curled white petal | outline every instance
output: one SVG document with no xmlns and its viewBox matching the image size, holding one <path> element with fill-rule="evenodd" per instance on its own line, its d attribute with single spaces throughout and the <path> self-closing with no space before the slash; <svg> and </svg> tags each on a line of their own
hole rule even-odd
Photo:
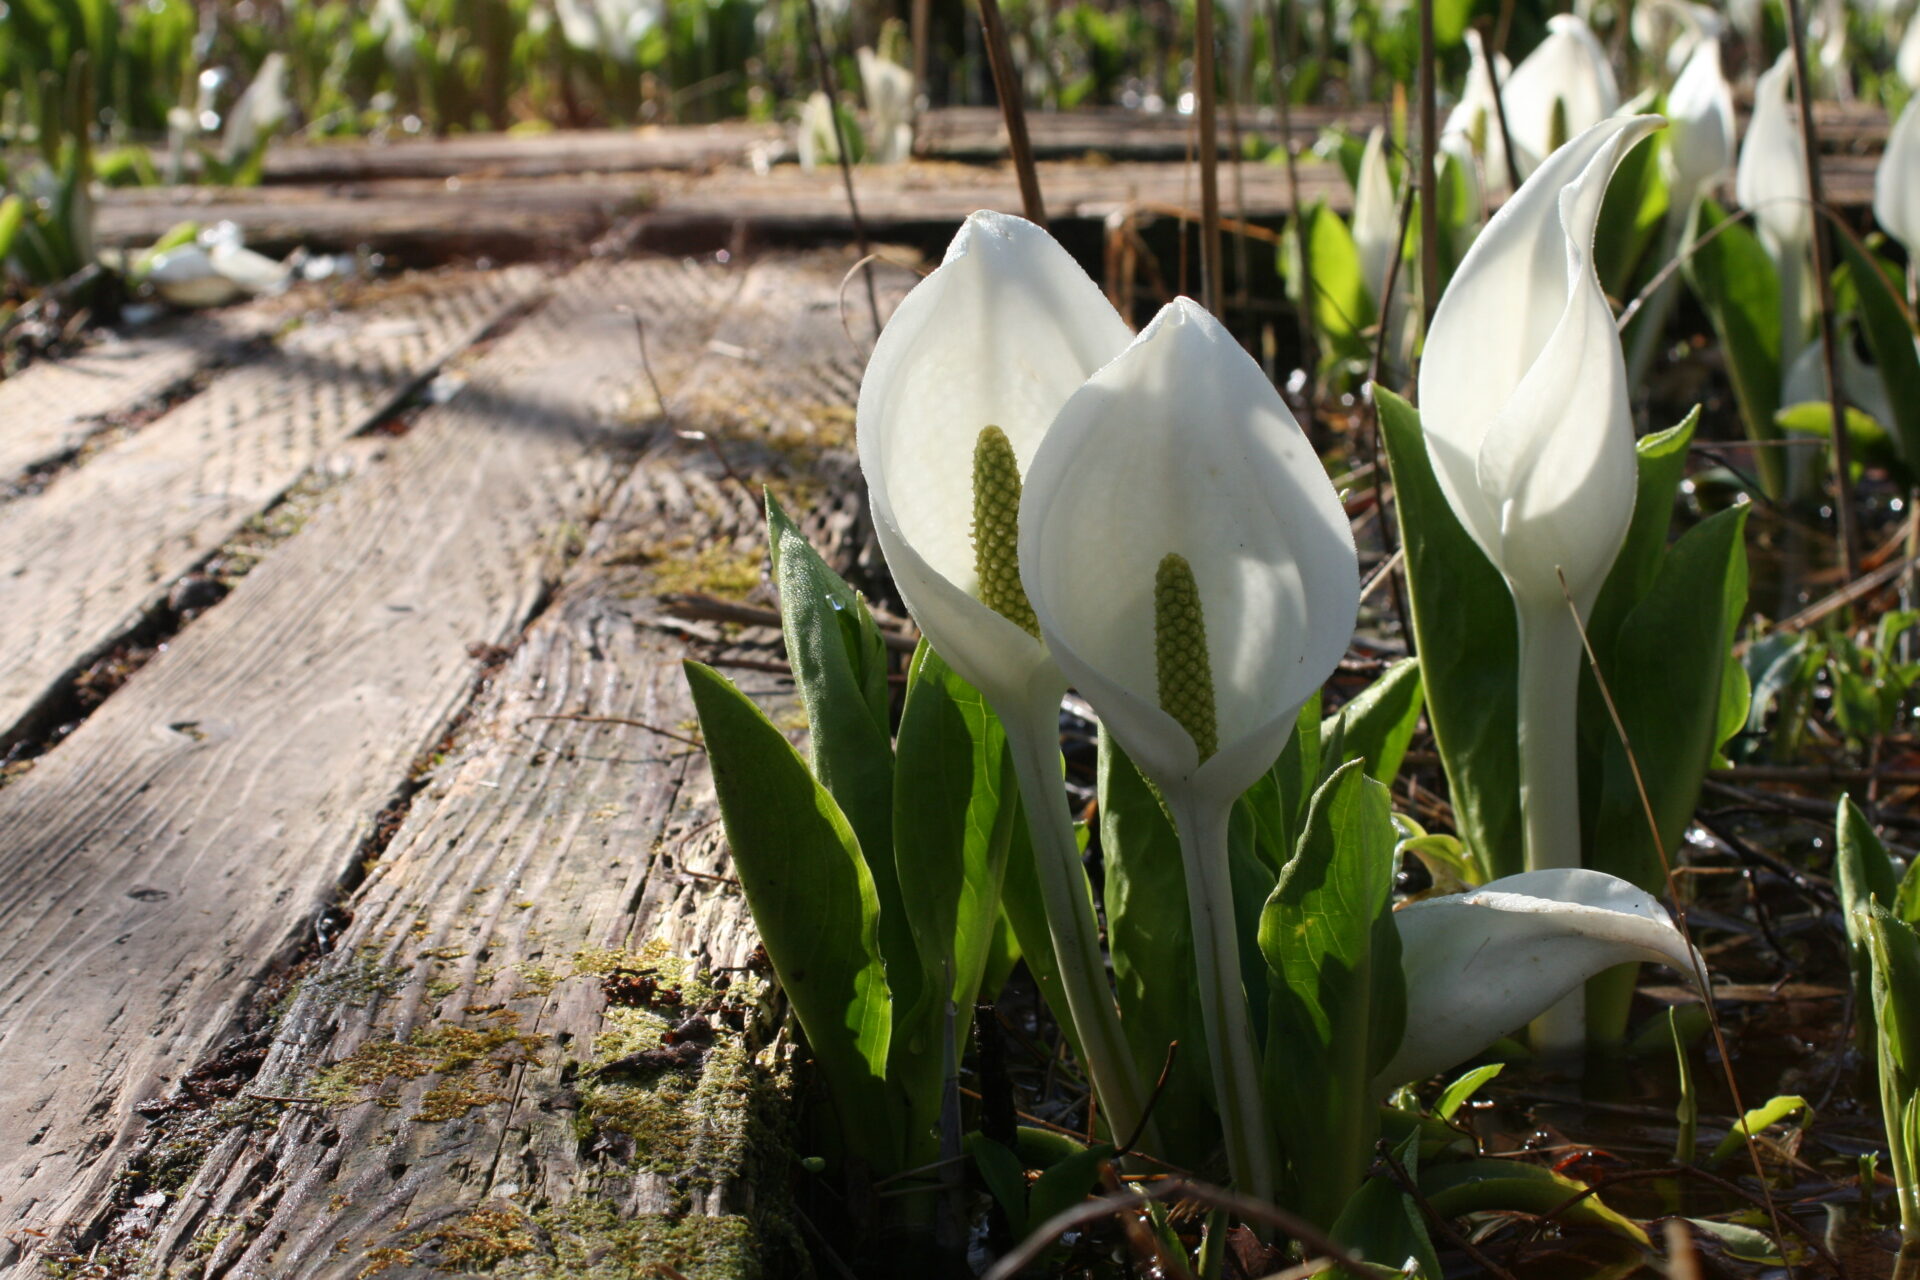
<svg viewBox="0 0 1920 1280">
<path fill-rule="evenodd" d="M 1559 600 L 1558 570 L 1565 570 L 1577 601 L 1589 606 L 1631 520 L 1635 483 L 1632 429 L 1623 358 L 1608 305 L 1591 265 L 1591 245 L 1606 185 L 1623 152 L 1661 124 L 1659 116 L 1604 120 L 1555 152 L 1496 215 L 1473 244 L 1437 309 L 1418 380 L 1422 413 L 1437 480 L 1458 518 L 1519 595 Z"/>
<path fill-rule="evenodd" d="M 1510 177 L 1504 140 L 1497 117 L 1497 98 L 1493 70 L 1497 68 L 1502 85 L 1512 76 L 1512 66 L 1504 56 L 1496 55 L 1490 66 L 1479 31 L 1469 28 L 1465 34 L 1470 56 L 1469 70 L 1459 100 L 1450 112 L 1441 133 L 1441 144 L 1456 154 L 1477 159 L 1481 163 L 1483 184 L 1491 191 L 1507 191 Z"/>
<path fill-rule="evenodd" d="M 1279 755 L 1299 707 L 1332 671 L 1349 641 L 1357 609 L 1358 573 L 1350 526 L 1324 469 L 1272 384 L 1218 321 L 1189 299 L 1165 307 L 1123 354 L 1095 375 L 1062 409 L 1033 463 L 1021 509 L 1020 560 L 1029 599 L 1060 667 L 1148 776 L 1165 788 L 1185 787 L 1229 805 Z M 1193 739 L 1159 704 L 1155 651 L 1154 575 L 1167 553 L 1183 555 L 1193 569 L 1203 608 L 1218 727 L 1218 753 L 1201 765 Z"/>
<path fill-rule="evenodd" d="M 943 657 L 990 698 L 1023 696 L 1036 673 L 1051 666 L 1044 645 L 978 600 L 972 531 L 972 455 L 980 432 L 990 425 L 1003 429 L 1024 472 L 1058 411 L 1091 373 L 1125 349 L 1131 333 L 1097 287 L 1046 231 L 1017 217 L 983 212 L 967 219 L 942 264 L 904 299 L 879 338 L 863 379 L 857 412 L 857 444 L 877 534 L 896 583 L 919 626 Z"/>
<path fill-rule="evenodd" d="M 1876 172 L 1874 211 L 1879 224 L 1906 248 L 1910 256 L 1920 247 L 1920 94 L 1910 98 L 1894 124 Z M 1915 19 L 1913 27 L 1920 31 L 1920 19 Z"/>
<path fill-rule="evenodd" d="M 1665 910 L 1650 895 L 1613 876 L 1584 868 L 1528 872 L 1498 880 L 1470 893 L 1425 900 L 1401 908 L 1393 916 L 1401 940 L 1407 989 L 1408 1026 L 1399 1051 L 1373 1083 L 1382 1092 L 1456 1064 L 1525 1024 L 1593 976 L 1617 964 L 1647 960 L 1672 966 L 1690 983 L 1695 977 L 1695 956 Z"/>
</svg>

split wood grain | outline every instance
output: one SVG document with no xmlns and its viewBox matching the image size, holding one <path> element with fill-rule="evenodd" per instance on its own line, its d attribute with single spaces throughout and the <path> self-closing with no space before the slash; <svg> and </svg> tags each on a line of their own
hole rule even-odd
<svg viewBox="0 0 1920 1280">
<path fill-rule="evenodd" d="M 330 452 L 371 424 L 408 389 L 539 285 L 537 272 L 521 270 L 430 278 L 383 288 L 383 300 L 313 319 L 257 358 L 218 375 L 206 388 L 130 437 L 111 445 L 37 494 L 0 506 L 0 568 L 9 607 L 0 611 L 0 651 L 8 657 L 0 676 L 0 746 L 36 729 L 36 713 L 56 698 L 60 684 L 131 631 L 164 600 L 171 587 Z"/>
<path fill-rule="evenodd" d="M 25 776 L 0 791 L 0 1135 L 0 1276 L 38 1276 L 44 1249 L 82 1240 L 114 1205 L 113 1185 L 146 1125 L 133 1107 L 163 1094 L 236 1028 L 272 973 L 322 929 L 336 886 L 348 881 L 379 814 L 469 697 L 480 653 L 517 636 L 612 486 L 617 449 L 648 410 L 634 392 L 630 326 L 619 306 L 649 307 L 697 347 L 731 293 L 725 272 L 655 263 L 583 268 L 560 285 L 549 303 L 483 353 L 463 394 L 429 409 L 368 468 Z"/>
</svg>

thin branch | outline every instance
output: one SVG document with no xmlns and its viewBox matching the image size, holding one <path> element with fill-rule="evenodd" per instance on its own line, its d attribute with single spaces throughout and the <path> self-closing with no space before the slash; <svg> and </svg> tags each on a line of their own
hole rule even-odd
<svg viewBox="0 0 1920 1280">
<path fill-rule="evenodd" d="M 1627 760 L 1674 907 L 1677 926 L 1689 952 L 1696 981 L 1735 1111 L 1743 1117 L 1747 1111 L 1733 1067 L 1732 1059 L 1719 1018 L 1703 956 L 1693 944 L 1686 906 L 1675 877 L 1674 867 L 1663 840 L 1638 759 L 1563 572 L 1556 570 L 1567 606 L 1572 616 L 1597 686 Z M 1756 1141 L 1742 1123 L 1745 1145 L 1761 1188 L 1763 1200 L 1785 1260 L 1784 1217 L 1772 1197 Z M 1787 1280 L 1792 1280 L 1792 1264 L 1786 1263 Z"/>
<path fill-rule="evenodd" d="M 839 165 L 858 251 L 864 259 L 870 252 L 868 236 L 855 193 L 848 142 L 839 109 L 831 65 L 827 52 L 816 0 L 806 0 L 811 46 L 820 91 L 826 96 L 838 154 Z M 870 272 L 866 278 L 866 289 L 874 331 L 877 335 L 882 327 L 874 284 Z"/>
<path fill-rule="evenodd" d="M 1222 311 L 1223 271 L 1218 175 L 1217 73 L 1215 63 L 1214 0 L 1196 0 L 1196 43 L 1195 74 L 1198 103 L 1199 157 L 1202 215 L 1201 261 L 1202 265 L 1202 300 L 1208 311 L 1218 317 Z"/>
<path fill-rule="evenodd" d="M 1435 46 L 1434 0 L 1420 0 L 1420 54 L 1418 88 L 1419 150 L 1418 182 L 1420 195 L 1420 244 L 1422 336 L 1430 332 L 1439 292 L 1437 181 L 1437 56 Z"/>
<path fill-rule="evenodd" d="M 978 0 L 988 59 L 1008 136 L 1009 145 L 1020 188 L 1024 213 L 1028 220 L 1044 227 L 1047 220 L 1038 180 L 1034 156 L 1025 121 L 1023 96 L 998 0 Z"/>
<path fill-rule="evenodd" d="M 1830 248 L 1823 222 L 1815 220 L 1810 245 L 1818 301 L 1822 352 L 1831 416 L 1835 501 L 1844 569 L 1849 580 L 1859 576 L 1860 544 L 1857 516 L 1852 499 L 1851 441 L 1846 428 L 1843 393 L 1838 374 L 1838 351 L 1833 296 L 1828 264 Z M 1799 109 L 1799 125 L 1808 186 L 1807 198 L 1816 210 L 1824 207 L 1819 153 L 1799 0 L 1782 0 L 1789 37 Z"/>
<path fill-rule="evenodd" d="M 1438 1212 L 1421 1192 L 1416 1182 L 1395 1155 L 1391 1143 L 1383 1139 L 1376 1144 L 1376 1152 L 1382 1158 L 1394 1180 L 1412 1201 L 1429 1223 L 1480 1267 L 1484 1274 L 1498 1280 L 1516 1280 L 1512 1273 L 1497 1264 L 1455 1228 L 1449 1220 Z"/>
</svg>

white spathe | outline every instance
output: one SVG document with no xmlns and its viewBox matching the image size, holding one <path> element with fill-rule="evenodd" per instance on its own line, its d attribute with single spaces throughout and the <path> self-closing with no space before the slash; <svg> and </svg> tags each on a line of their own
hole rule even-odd
<svg viewBox="0 0 1920 1280">
<path fill-rule="evenodd" d="M 1622 154 L 1662 124 L 1657 115 L 1604 120 L 1556 152 L 1490 221 L 1459 266 L 1436 311 L 1419 375 L 1420 408 L 1437 479 L 1456 516 L 1507 580 L 1516 597 L 1558 605 L 1561 595 L 1557 571 L 1564 570 L 1576 602 L 1589 609 L 1631 521 L 1636 484 L 1632 420 L 1623 360 L 1610 309 L 1591 262 L 1593 238 L 1606 186 Z"/>
<path fill-rule="evenodd" d="M 1061 410 L 1032 466 L 1021 506 L 1020 562 L 1029 600 L 1057 661 L 1141 769 L 1169 795 L 1179 790 L 1228 805 L 1272 764 L 1287 741 L 1299 708 L 1333 670 L 1351 638 L 1358 600 L 1358 569 L 1350 525 L 1324 468 L 1269 379 L 1216 319 L 1184 297 L 1168 305 L 1119 357 L 1093 375 Z M 1188 731 L 1161 707 L 1155 653 L 1155 578 L 1160 561 L 1173 552 L 1191 565 L 1201 602 L 1214 690 L 1219 749 L 1203 763 Z"/>
<path fill-rule="evenodd" d="M 915 85 L 911 70 L 877 54 L 869 47 L 857 49 L 857 59 L 866 102 L 873 126 L 873 136 L 866 159 L 879 164 L 899 163 L 910 158 L 912 150 Z"/>
<path fill-rule="evenodd" d="M 1876 172 L 1873 208 L 1879 224 L 1905 248 L 1911 259 L 1920 248 L 1920 93 L 1909 99 L 1892 128 Z M 1920 17 L 1913 25 L 1920 30 Z"/>
<path fill-rule="evenodd" d="M 1754 92 L 1754 108 L 1740 149 L 1736 178 L 1736 197 L 1740 205 L 1751 212 L 1769 248 L 1807 245 L 1812 233 L 1812 214 L 1808 200 L 1807 172 L 1801 138 L 1790 113 L 1789 98 L 1793 72 L 1791 53 L 1785 52 L 1757 79 Z"/>
<path fill-rule="evenodd" d="M 1375 1092 L 1383 1093 L 1461 1062 L 1524 1025 L 1602 971 L 1619 964 L 1646 961 L 1668 964 L 1692 985 L 1697 957 L 1663 907 L 1651 896 L 1623 880 L 1597 871 L 1576 868 L 1529 872 L 1497 880 L 1469 893 L 1424 900 L 1400 908 L 1392 915 L 1401 941 L 1408 1011 L 1405 1035 L 1393 1059 L 1374 1081 Z"/>
<path fill-rule="evenodd" d="M 1667 97 L 1668 132 L 1662 162 L 1672 193 L 1672 205 L 1684 215 L 1696 197 L 1721 183 L 1733 166 L 1736 129 L 1732 91 L 1722 69 L 1721 48 L 1716 38 L 1698 40 Z"/>
<path fill-rule="evenodd" d="M 1386 157 L 1386 130 L 1377 126 L 1370 133 L 1361 158 L 1355 188 L 1352 224 L 1352 233 L 1369 293 L 1377 305 L 1381 302 L 1390 264 L 1400 250 L 1399 221 L 1392 179 Z"/>
<path fill-rule="evenodd" d="M 1518 154 L 1524 176 L 1542 163 L 1553 148 L 1556 102 L 1569 140 L 1614 113 L 1621 103 L 1617 83 L 1603 48 L 1586 23 L 1572 14 L 1557 14 L 1549 20 L 1549 34 L 1515 69 L 1505 82 L 1503 98 L 1511 142 Z"/>
<path fill-rule="evenodd" d="M 292 113 L 292 104 L 288 94 L 288 67 L 284 54 L 276 51 L 267 55 L 255 77 L 237 100 L 227 117 L 221 143 L 222 161 L 230 165 L 248 157 L 259 142 L 279 129 Z"/>
<path fill-rule="evenodd" d="M 1497 54 L 1490 65 L 1479 31 L 1469 28 L 1465 34 L 1471 60 L 1460 99 L 1450 112 L 1440 136 L 1440 146 L 1465 160 L 1478 161 L 1482 186 L 1489 192 L 1507 192 L 1511 187 L 1505 142 L 1499 122 L 1494 74 L 1496 68 L 1502 85 L 1510 79 L 1513 70 L 1505 56 Z"/>
<path fill-rule="evenodd" d="M 1021 218 L 983 211 L 969 218 L 951 244 L 943 263 L 907 296 L 888 322 L 870 358 L 857 406 L 857 445 L 879 540 L 902 597 L 931 644 L 999 709 L 1027 701 L 1037 681 L 1065 688 L 1044 644 L 979 600 L 972 529 L 973 453 L 982 429 L 995 425 L 1005 432 L 1024 473 L 1055 416 L 1092 373 L 1127 348 L 1131 332 L 1091 279 L 1045 231 Z"/>
</svg>

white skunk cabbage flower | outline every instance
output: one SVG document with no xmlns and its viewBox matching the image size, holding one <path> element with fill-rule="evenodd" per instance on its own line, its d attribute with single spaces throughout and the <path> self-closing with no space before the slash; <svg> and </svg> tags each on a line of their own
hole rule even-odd
<svg viewBox="0 0 1920 1280">
<path fill-rule="evenodd" d="M 1909 99 L 1892 128 L 1876 172 L 1873 206 L 1876 219 L 1885 230 L 1904 247 L 1911 259 L 1920 248 L 1920 94 Z M 1912 25 L 1920 30 L 1920 17 Z"/>
<path fill-rule="evenodd" d="M 292 105 L 288 93 L 288 70 L 285 56 L 277 51 L 267 55 L 254 79 L 243 92 L 227 116 L 221 143 L 222 159 L 228 165 L 234 164 L 251 154 L 258 143 L 278 130 L 292 114 Z"/>
<path fill-rule="evenodd" d="M 1653 3 L 1635 5 L 1629 26 L 1633 41 L 1642 54 L 1652 57 L 1664 52 L 1665 65 L 1669 73 L 1678 73 L 1703 40 L 1717 40 L 1726 28 L 1726 20 L 1710 6 L 1689 0 L 1653 0 Z"/>
<path fill-rule="evenodd" d="M 1736 130 L 1732 93 L 1722 68 L 1720 44 L 1716 38 L 1698 40 L 1667 97 L 1668 133 L 1662 164 L 1672 191 L 1672 207 L 1689 218 L 1693 201 L 1722 181 L 1733 166 Z"/>
<path fill-rule="evenodd" d="M 1181 838 L 1202 1015 L 1235 1185 L 1263 1199 L 1273 1192 L 1276 1166 L 1242 980 L 1228 867 L 1227 825 L 1233 803 L 1279 756 L 1301 707 L 1336 666 L 1351 637 L 1358 604 L 1358 567 L 1350 526 L 1326 472 L 1270 381 L 1217 320 L 1184 297 L 1168 305 L 1119 357 L 1093 375 L 1061 410 L 1034 460 L 1020 508 L 1020 565 L 1033 616 L 1061 668 L 1162 796 Z"/>
<path fill-rule="evenodd" d="M 866 103 L 873 123 L 873 141 L 867 158 L 876 164 L 902 163 L 912 156 L 915 82 L 911 70 L 877 54 L 869 47 L 856 50 Z"/>
<path fill-rule="evenodd" d="M 930 645 L 986 698 L 1004 724 L 1035 847 L 1035 862 L 1066 1002 L 1103 1112 L 1116 1134 L 1125 1136 L 1142 1120 L 1146 1102 L 1106 977 L 1086 879 L 1060 775 L 1057 719 L 1067 680 L 1050 653 L 1022 584 L 1019 554 L 1023 480 L 1056 415 L 1094 372 L 1127 348 L 1131 332 L 1091 279 L 1044 230 L 1020 218 L 980 211 L 966 220 L 941 264 L 904 299 L 879 336 L 863 380 L 856 413 L 857 447 L 875 530 L 898 590 Z"/>
<path fill-rule="evenodd" d="M 1465 34 L 1471 60 L 1460 99 L 1450 112 L 1440 135 L 1440 146 L 1465 160 L 1479 162 L 1481 184 L 1487 192 L 1505 193 L 1511 188 L 1505 143 L 1497 115 L 1497 94 L 1493 72 L 1497 69 L 1501 85 L 1511 79 L 1512 66 L 1503 55 L 1496 55 L 1490 65 L 1479 31 L 1469 28 Z"/>
<path fill-rule="evenodd" d="M 1529 872 L 1497 880 L 1469 893 L 1423 900 L 1402 907 L 1392 915 L 1401 940 L 1409 1016 L 1398 1052 L 1373 1082 L 1375 1092 L 1383 1094 L 1407 1082 L 1423 1079 L 1473 1056 L 1501 1036 L 1518 1029 L 1609 967 L 1645 960 L 1668 964 L 1692 985 L 1704 968 L 1666 911 L 1654 898 L 1625 881 L 1593 870 L 1575 869 Z"/>
<path fill-rule="evenodd" d="M 839 159 L 839 138 L 835 124 L 833 103 L 823 91 L 815 90 L 804 102 L 800 111 L 796 146 L 798 160 L 803 170 L 810 171 L 823 164 L 837 164 Z"/>
<path fill-rule="evenodd" d="M 1805 157 L 1797 127 L 1790 117 L 1788 99 L 1793 70 L 1790 50 L 1757 78 L 1754 94 L 1754 107 L 1740 151 L 1736 173 L 1736 197 L 1740 205 L 1752 213 L 1763 245 L 1773 260 L 1780 280 L 1783 352 L 1797 351 L 1806 332 L 1803 299 L 1806 291 L 1813 222 Z"/>
<path fill-rule="evenodd" d="M 1849 328 L 1842 327 L 1836 344 L 1841 388 L 1846 401 L 1883 425 L 1891 426 L 1896 420 L 1884 380 L 1877 369 L 1863 360 L 1857 353 Z M 1788 365 L 1783 377 L 1781 399 L 1783 407 L 1815 402 L 1825 404 L 1830 400 L 1822 344 L 1818 339 L 1806 344 Z"/>
<path fill-rule="evenodd" d="M 1361 158 L 1354 194 L 1352 231 L 1368 292 L 1378 305 L 1382 300 L 1391 262 L 1399 255 L 1401 247 L 1399 220 L 1392 179 L 1385 153 L 1386 133 L 1384 128 L 1376 126 L 1370 133 Z"/>
<path fill-rule="evenodd" d="M 1637 485 L 1632 418 L 1624 360 L 1613 315 L 1592 264 L 1592 246 L 1604 192 L 1623 153 L 1662 124 L 1657 115 L 1606 119 L 1554 152 L 1492 219 L 1463 259 L 1436 311 L 1419 375 L 1421 413 L 1437 480 L 1457 518 L 1507 582 L 1515 603 L 1519 637 L 1520 795 L 1528 870 L 1577 865 L 1581 843 L 1575 728 L 1582 641 L 1564 596 L 1569 593 L 1582 619 L 1589 614 L 1631 522 Z M 1584 1019 L 1576 997 L 1541 1032 L 1543 1050 L 1568 1053 L 1584 1038 Z"/>
<path fill-rule="evenodd" d="M 1920 90 L 1920 12 L 1909 17 L 1895 57 L 1895 69 L 1904 83 L 1911 89 Z"/>
<path fill-rule="evenodd" d="M 1519 154 L 1523 176 L 1530 173 L 1561 145 L 1616 112 L 1621 100 L 1614 74 L 1601 45 L 1585 22 L 1570 14 L 1557 14 L 1549 20 L 1549 34 L 1515 69 L 1504 85 L 1504 100 L 1511 142 Z"/>
<path fill-rule="evenodd" d="M 221 306 L 242 296 L 280 293 L 289 287 L 291 268 L 245 247 L 239 230 L 232 222 L 222 222 L 202 232 L 197 241 L 152 257 L 145 276 L 164 301 L 187 309 Z"/>
<path fill-rule="evenodd" d="M 394 68 L 403 70 L 412 66 L 415 60 L 418 29 L 405 0 L 375 0 L 367 19 L 369 31 L 381 41 L 384 57 Z"/>
</svg>

